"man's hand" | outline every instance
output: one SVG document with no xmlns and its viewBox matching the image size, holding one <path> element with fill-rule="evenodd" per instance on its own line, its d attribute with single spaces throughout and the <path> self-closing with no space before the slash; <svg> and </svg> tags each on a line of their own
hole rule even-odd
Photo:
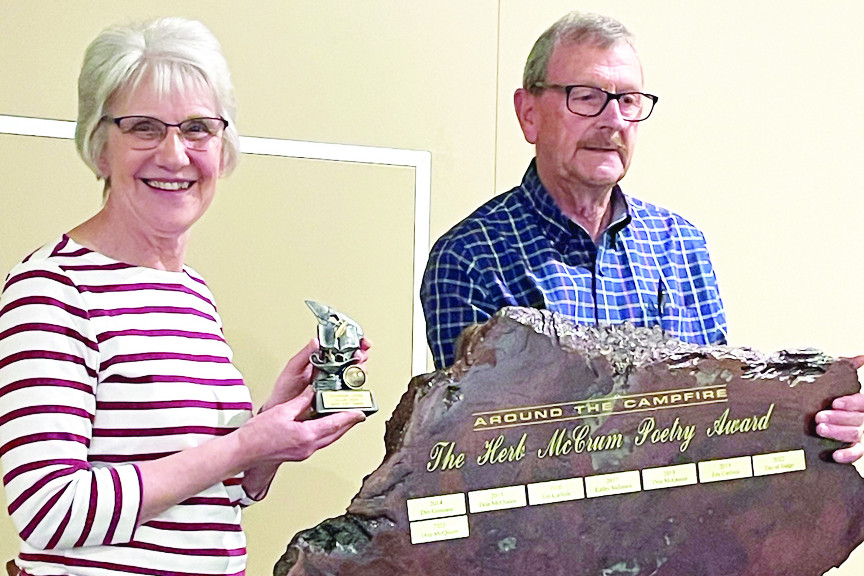
<svg viewBox="0 0 864 576">
<path fill-rule="evenodd" d="M 839 463 L 852 463 L 864 456 L 864 393 L 858 393 L 834 399 L 831 409 L 821 411 L 816 414 L 815 420 L 817 424 L 816 431 L 822 437 L 850 443 L 850 446 L 835 451 L 833 455 L 834 460 Z M 849 359 L 858 370 L 864 365 L 864 354 Z"/>
</svg>

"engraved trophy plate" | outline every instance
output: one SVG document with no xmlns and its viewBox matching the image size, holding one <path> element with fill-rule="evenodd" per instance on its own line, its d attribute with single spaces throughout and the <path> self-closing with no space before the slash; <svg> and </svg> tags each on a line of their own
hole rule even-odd
<svg viewBox="0 0 864 576">
<path fill-rule="evenodd" d="M 845 561 L 864 540 L 864 491 L 856 468 L 830 462 L 830 453 L 843 445 L 814 435 L 814 414 L 835 398 L 860 389 L 853 364 L 812 351 L 784 351 L 767 355 L 746 348 L 698 347 L 665 337 L 659 330 L 629 326 L 583 327 L 546 310 L 504 309 L 469 336 L 456 363 L 449 369 L 413 378 L 387 425 L 386 455 L 380 467 L 367 477 L 344 515 L 297 534 L 274 571 L 275 576 L 369 576 L 422 573 L 429 576 L 631 575 L 635 576 L 816 576 Z"/>
<path fill-rule="evenodd" d="M 351 318 L 327 306 L 307 299 L 306 303 L 318 319 L 318 331 L 319 349 L 310 356 L 310 362 L 318 369 L 312 385 L 316 393 L 313 402 L 314 414 L 319 415 L 349 410 L 362 410 L 367 416 L 377 412 L 378 408 L 372 392 L 363 388 L 366 381 L 366 373 L 353 355 L 360 347 L 360 341 L 363 335 L 362 328 Z"/>
</svg>

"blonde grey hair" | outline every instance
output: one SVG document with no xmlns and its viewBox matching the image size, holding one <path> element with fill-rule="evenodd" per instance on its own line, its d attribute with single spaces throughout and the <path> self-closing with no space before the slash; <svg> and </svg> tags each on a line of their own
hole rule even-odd
<svg viewBox="0 0 864 576">
<path fill-rule="evenodd" d="M 536 41 L 527 59 L 523 74 L 523 88 L 530 91 L 536 91 L 538 83 L 545 82 L 549 60 L 555 48 L 561 43 L 591 45 L 603 48 L 608 48 L 620 42 L 624 42 L 633 45 L 634 37 L 625 26 L 613 18 L 595 14 L 574 12 L 565 15 L 548 28 Z"/>
<path fill-rule="evenodd" d="M 229 70 L 218 40 L 201 22 L 176 18 L 163 18 L 129 25 L 111 27 L 101 32 L 87 48 L 78 82 L 78 115 L 75 136 L 76 147 L 83 160 L 98 177 L 103 178 L 97 163 L 107 140 L 106 124 L 103 120 L 114 98 L 123 93 L 137 89 L 145 77 L 158 94 L 195 89 L 205 89 L 212 93 L 217 109 L 216 113 L 230 123 L 223 134 L 221 166 L 223 174 L 231 173 L 239 158 L 239 135 L 234 121 L 236 109 L 233 86 Z"/>
</svg>

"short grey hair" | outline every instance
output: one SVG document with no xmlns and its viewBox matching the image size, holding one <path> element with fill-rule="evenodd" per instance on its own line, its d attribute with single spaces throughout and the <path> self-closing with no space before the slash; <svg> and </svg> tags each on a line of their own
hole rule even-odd
<svg viewBox="0 0 864 576">
<path fill-rule="evenodd" d="M 582 13 L 574 11 L 565 15 L 548 28 L 536 41 L 527 59 L 523 74 L 523 88 L 534 92 L 538 83 L 545 82 L 549 60 L 555 48 L 561 43 L 590 45 L 608 49 L 621 41 L 633 45 L 634 37 L 626 27 L 618 21 L 610 17 L 588 13 Z"/>
<path fill-rule="evenodd" d="M 228 127 L 223 133 L 221 165 L 223 174 L 231 173 L 239 158 L 239 135 L 234 121 L 236 108 L 230 72 L 218 41 L 208 28 L 199 22 L 177 18 L 164 18 L 123 26 L 110 27 L 101 32 L 87 48 L 78 82 L 78 115 L 75 136 L 76 147 L 83 160 L 99 178 L 104 177 L 97 165 L 107 140 L 106 123 L 102 121 L 115 97 L 127 91 L 138 89 L 145 75 L 158 94 L 193 88 L 209 90 L 213 95 L 218 115 L 228 121 Z"/>
</svg>

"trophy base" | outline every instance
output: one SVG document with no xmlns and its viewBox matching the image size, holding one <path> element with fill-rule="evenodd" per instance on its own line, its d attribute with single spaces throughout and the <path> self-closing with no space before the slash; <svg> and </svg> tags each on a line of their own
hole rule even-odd
<svg viewBox="0 0 864 576">
<path fill-rule="evenodd" d="M 355 410 L 359 410 L 368 416 L 378 411 L 377 404 L 371 392 L 367 390 L 316 390 L 313 405 L 313 409 L 317 415 L 321 415 L 344 411 Z"/>
</svg>

